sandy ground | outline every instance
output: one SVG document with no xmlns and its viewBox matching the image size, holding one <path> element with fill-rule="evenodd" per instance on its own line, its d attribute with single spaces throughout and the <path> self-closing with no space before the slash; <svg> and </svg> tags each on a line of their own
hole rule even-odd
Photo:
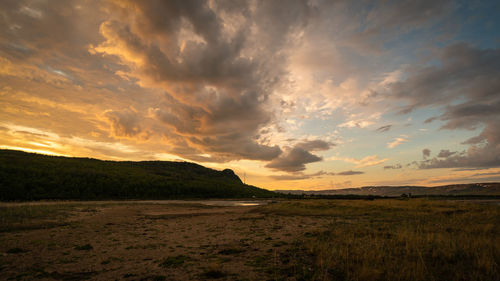
<svg viewBox="0 0 500 281">
<path fill-rule="evenodd" d="M 185 204 L 130 203 L 114 204 L 97 203 L 75 205 L 59 223 L 41 224 L 38 228 L 26 230 L 18 229 L 0 232 L 0 280 L 198 280 L 216 279 L 221 280 L 275 280 L 285 272 L 289 272 L 288 280 L 294 280 L 294 270 L 301 266 L 293 263 L 293 256 L 299 254 L 293 244 L 299 239 L 306 239 L 308 232 L 320 230 L 327 224 L 326 218 L 316 217 L 303 217 L 267 215 L 259 212 L 259 206 L 208 206 L 195 203 Z"/>
</svg>

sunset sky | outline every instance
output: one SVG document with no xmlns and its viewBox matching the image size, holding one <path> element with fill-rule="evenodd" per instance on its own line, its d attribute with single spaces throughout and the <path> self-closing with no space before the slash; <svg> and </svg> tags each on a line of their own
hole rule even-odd
<svg viewBox="0 0 500 281">
<path fill-rule="evenodd" d="M 49 154 L 116 160 L 172 160 L 191 161 L 216 169 L 232 168 L 246 183 L 269 189 L 330 189 L 371 185 L 439 185 L 454 183 L 500 181 L 500 1 L 233 1 L 98 1 L 0 0 L 0 147 Z"/>
</svg>

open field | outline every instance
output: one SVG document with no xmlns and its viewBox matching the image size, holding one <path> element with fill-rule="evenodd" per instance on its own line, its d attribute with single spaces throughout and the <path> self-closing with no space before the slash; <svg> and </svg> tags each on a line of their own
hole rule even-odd
<svg viewBox="0 0 500 281">
<path fill-rule="evenodd" d="M 498 280 L 500 273 L 500 206 L 492 202 L 481 204 L 467 202 L 418 199 L 406 200 L 389 199 L 385 200 L 308 200 L 286 201 L 260 206 L 210 206 L 198 203 L 118 202 L 87 202 L 41 205 L 0 204 L 0 280 L 205 280 L 209 279 L 226 280 Z"/>
</svg>

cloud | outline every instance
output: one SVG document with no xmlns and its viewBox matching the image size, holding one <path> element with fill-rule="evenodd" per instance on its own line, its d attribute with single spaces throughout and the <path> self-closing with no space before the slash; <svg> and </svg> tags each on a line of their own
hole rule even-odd
<svg viewBox="0 0 500 281">
<path fill-rule="evenodd" d="M 298 180 L 310 179 L 311 178 L 309 175 L 301 174 L 289 174 L 287 175 L 274 175 L 268 176 L 271 178 L 275 180 L 281 181 Z"/>
<path fill-rule="evenodd" d="M 321 171 L 314 173 L 310 174 L 306 174 L 301 172 L 293 173 L 295 174 L 279 175 L 275 175 L 269 176 L 273 179 L 278 180 L 302 180 L 307 179 L 316 178 L 324 176 L 332 176 L 336 175 L 343 176 L 349 176 L 365 174 L 365 172 L 361 171 L 357 171 L 349 170 L 347 171 L 343 171 L 338 173 Z"/>
<path fill-rule="evenodd" d="M 456 151 L 452 152 L 448 150 L 441 150 L 437 156 L 437 157 L 442 158 L 446 158 L 451 156 L 456 153 L 457 153 Z"/>
<path fill-rule="evenodd" d="M 256 138 L 260 130 L 273 122 L 273 113 L 270 109 L 268 97 L 280 78 L 282 62 L 271 63 L 276 56 L 273 50 L 285 43 L 288 35 L 307 13 L 308 8 L 304 1 L 291 2 L 286 5 L 267 3 L 251 11 L 246 1 L 228 5 L 221 2 L 213 5 L 206 1 L 182 1 L 174 2 L 152 1 L 116 1 L 111 4 L 116 12 L 113 18 L 100 24 L 100 33 L 106 40 L 91 47 L 90 52 L 97 56 L 118 58 L 121 63 L 128 66 L 129 70 L 121 72 L 123 76 L 134 78 L 141 87 L 157 88 L 166 91 L 162 103 L 150 109 L 152 116 L 171 131 L 168 135 L 173 133 L 186 139 L 185 144 L 201 152 L 217 154 L 227 160 L 237 159 L 272 160 L 282 153 L 278 146 L 264 144 Z M 257 56 L 252 54 L 255 43 L 265 47 Z M 253 21 L 262 17 L 273 22 L 263 27 L 261 21 Z M 249 28 L 255 23 L 259 32 L 253 35 Z"/>
<path fill-rule="evenodd" d="M 321 177 L 325 175 L 335 175 L 335 173 L 322 171 L 317 172 L 309 174 L 301 173 L 301 172 L 293 174 L 277 175 L 271 175 L 270 178 L 277 180 L 301 180 L 315 178 Z"/>
<path fill-rule="evenodd" d="M 373 8 L 369 10 L 367 14 L 364 14 L 363 20 L 365 28 L 353 33 L 348 40 L 351 44 L 351 46 L 365 52 L 380 53 L 384 48 L 383 44 L 387 42 L 392 38 L 426 26 L 430 26 L 438 21 L 445 19 L 451 14 L 454 9 L 453 1 L 449 0 L 443 1 L 439 3 L 429 0 L 416 2 L 410 1 L 399 1 L 391 3 L 386 3 L 376 2 Z"/>
<path fill-rule="evenodd" d="M 264 167 L 270 168 L 275 170 L 279 170 L 289 172 L 297 172 L 305 170 L 305 164 L 321 161 L 323 159 L 303 149 L 298 147 L 295 147 L 287 151 L 280 156 L 274 159 Z"/>
<path fill-rule="evenodd" d="M 26 151 L 54 155 L 61 155 L 81 157 L 88 157 L 89 153 L 93 153 L 94 157 L 111 160 L 132 160 L 155 159 L 154 157 L 156 152 L 149 150 L 140 150 L 133 146 L 112 141 L 108 142 L 102 141 L 97 141 L 87 138 L 60 135 L 50 131 L 45 131 L 35 128 L 20 126 L 7 123 L 1 124 L 8 130 L 0 131 L 0 138 L 10 140 L 1 145 L 4 148 L 22 150 Z"/>
<path fill-rule="evenodd" d="M 391 84 L 392 95 L 409 102 L 402 112 L 409 112 L 415 109 L 430 106 L 442 106 L 445 112 L 440 115 L 425 120 L 426 124 L 438 120 L 444 122 L 440 130 L 454 130 L 458 129 L 475 130 L 483 127 L 482 132 L 477 136 L 464 141 L 469 147 L 464 154 L 447 154 L 448 149 L 439 156 L 421 164 L 420 168 L 485 167 L 500 166 L 500 134 L 498 128 L 500 121 L 500 96 L 497 91 L 500 87 L 500 49 L 481 49 L 465 44 L 454 44 L 443 49 L 437 59 L 441 60 L 439 66 L 433 65 L 409 69 L 406 80 Z M 460 96 L 460 103 L 453 104 Z"/>
<path fill-rule="evenodd" d="M 355 168 L 360 168 L 364 167 L 375 166 L 380 164 L 390 159 L 386 158 L 382 159 L 379 159 L 377 155 L 370 155 L 372 156 L 367 156 L 361 159 L 349 158 L 343 158 L 339 160 L 343 160 L 347 162 L 356 164 Z"/>
<path fill-rule="evenodd" d="M 500 49 L 478 49 L 465 44 L 456 44 L 444 48 L 436 59 L 441 61 L 441 66 L 430 65 L 430 66 L 407 68 L 407 79 L 391 84 L 390 89 L 394 97 L 405 99 L 409 104 L 401 111 L 408 112 L 421 107 L 432 105 L 446 105 L 457 97 L 463 95 L 467 102 L 449 108 L 441 118 L 448 121 L 451 116 L 458 117 L 453 112 L 460 114 L 466 113 L 466 120 L 476 110 L 472 109 L 459 111 L 455 110 L 467 105 L 472 105 L 468 102 L 474 100 L 474 104 L 480 106 L 484 102 L 490 103 L 496 100 L 495 95 L 500 84 L 497 78 L 500 72 Z M 470 125 L 470 121 L 466 123 L 448 124 L 447 127 L 459 126 L 463 127 Z"/>
<path fill-rule="evenodd" d="M 343 128 L 364 128 L 374 124 L 374 122 L 369 120 L 350 120 L 338 125 L 338 127 Z"/>
<path fill-rule="evenodd" d="M 309 152 L 312 151 L 321 151 L 331 149 L 329 148 L 335 144 L 321 140 L 311 140 L 309 141 L 303 141 L 296 144 L 291 148 L 290 148 L 281 155 L 270 162 L 265 166 L 268 168 L 289 172 L 297 172 L 301 171 L 305 169 L 305 164 L 321 161 L 322 158 Z"/>
<path fill-rule="evenodd" d="M 347 147 L 350 140 L 329 126 L 364 128 L 382 133 L 392 130 L 394 125 L 372 127 L 389 114 L 390 104 L 404 104 L 403 112 L 430 107 L 439 113 L 427 122 L 442 122 L 442 130 L 483 130 L 473 138 L 463 141 L 470 148 L 464 153 L 444 155 L 422 165 L 471 167 L 494 165 L 498 150 L 498 130 L 500 103 L 498 96 L 498 49 L 480 49 L 474 45 L 456 44 L 439 51 L 433 50 L 426 65 L 418 65 L 414 60 L 420 61 L 421 45 L 447 35 L 448 28 L 440 25 L 456 8 L 452 2 L 418 1 L 375 2 L 367 6 L 363 2 L 347 1 L 147 1 L 120 0 L 100 1 L 19 1 L 0 1 L 0 66 L 1 102 L 0 119 L 54 133 L 64 142 L 75 137 L 74 144 L 85 146 L 85 140 L 89 140 L 87 155 L 106 158 L 128 155 L 149 157 L 151 151 L 194 161 L 218 163 L 243 159 L 263 161 L 262 166 L 291 173 L 305 171 L 307 164 L 322 160 L 317 151 L 325 151 L 344 140 Z M 372 155 L 361 159 L 341 159 L 360 167 L 378 165 L 388 160 Z M 48 144 L 47 140 L 17 132 L 16 137 L 31 149 Z M 325 140 L 303 141 L 306 134 L 313 134 Z M 400 137 L 387 145 L 395 147 L 408 137 Z M 5 136 L 1 143 L 14 147 L 14 141 Z M 65 143 L 49 148 L 62 154 Z M 399 40 L 406 33 L 416 40 Z M 120 154 L 119 147 L 133 152 Z M 66 146 L 67 151 L 72 152 L 75 146 Z M 296 122 L 286 126 L 286 119 Z"/>
<path fill-rule="evenodd" d="M 500 149 L 497 147 L 487 146 L 470 146 L 468 150 L 461 153 L 457 153 L 445 158 L 434 158 L 423 161 L 419 164 L 419 168 L 423 169 L 440 168 L 481 168 L 496 167 L 500 166 Z"/>
<path fill-rule="evenodd" d="M 388 149 L 389 148 L 393 148 L 400 145 L 401 144 L 408 141 L 407 136 L 400 136 L 402 137 L 398 137 L 394 139 L 395 140 L 387 144 Z"/>
<path fill-rule="evenodd" d="M 311 6 L 305 1 L 264 2 L 256 6 L 249 1 L 230 2 L 190 1 L 94 1 L 82 3 L 63 1 L 48 6 L 41 2 L 19 1 L 0 4 L 7 14 L 0 21 L 5 26 L 0 37 L 1 63 L 0 74 L 11 79 L 7 83 L 14 87 L 13 79 L 18 79 L 20 85 L 29 80 L 29 99 L 38 101 L 25 105 L 11 100 L 12 108 L 27 108 L 34 112 L 47 112 L 46 119 L 29 117 L 29 111 L 23 121 L 18 115 L 18 121 L 46 128 L 51 127 L 57 133 L 89 137 L 96 141 L 126 143 L 140 150 L 147 147 L 145 143 L 163 153 L 172 153 L 193 161 L 222 162 L 241 159 L 270 161 L 271 167 L 278 167 L 298 154 L 306 156 L 302 164 L 288 166 L 285 170 L 301 170 L 305 164 L 320 160 L 312 152 L 330 149 L 334 143 L 319 140 L 298 142 L 295 149 L 283 148 L 261 133 L 265 128 L 271 136 L 280 115 L 270 96 L 286 76 L 288 48 L 297 42 L 296 34 L 306 27 L 312 14 Z M 79 110 L 69 117 L 61 109 L 78 104 Z M 70 119 L 82 126 L 68 125 Z M 9 114 L 2 112 L 6 120 L 11 119 Z M 50 110 L 46 109 L 46 101 L 50 101 Z M 40 87 L 41 80 L 47 84 L 44 88 Z"/>
<path fill-rule="evenodd" d="M 336 174 L 337 175 L 345 176 L 356 175 L 364 174 L 364 172 L 362 171 L 354 171 L 351 170 L 347 171 L 343 171 Z"/>
<path fill-rule="evenodd" d="M 436 178 L 429 181 L 431 183 L 445 183 L 456 184 L 457 182 L 472 183 L 482 182 L 489 181 L 496 181 L 496 182 L 500 181 L 500 172 L 496 171 L 493 172 L 490 172 L 470 174 L 464 176 L 460 174 L 454 174 L 450 176 L 445 176 Z"/>
<path fill-rule="evenodd" d="M 364 116 L 366 112 L 362 111 L 359 113 L 352 114 L 354 113 L 349 114 L 348 119 L 347 121 L 338 125 L 338 127 L 343 128 L 365 128 L 374 124 L 376 120 L 380 119 L 381 113 L 379 112 L 372 113 L 368 116 Z"/>
<path fill-rule="evenodd" d="M 424 159 L 430 156 L 431 150 L 427 148 L 426 148 L 422 150 L 422 155 Z"/>
<path fill-rule="evenodd" d="M 294 146 L 308 151 L 318 151 L 327 150 L 334 146 L 335 144 L 321 140 L 313 140 L 311 141 L 306 141 L 298 143 Z"/>
<path fill-rule="evenodd" d="M 500 132 L 498 129 L 498 123 L 494 124 L 493 121 L 488 121 L 488 126 L 477 136 L 465 141 L 464 144 L 470 144 L 469 148 L 465 151 L 459 152 L 451 152 L 448 150 L 443 150 L 440 158 L 434 158 L 420 163 L 419 167 L 423 169 L 438 168 L 479 168 L 496 167 L 500 166 Z"/>
<path fill-rule="evenodd" d="M 110 124 L 110 130 L 111 136 L 119 138 L 121 137 L 132 138 L 139 137 L 137 138 L 148 139 L 151 133 L 143 129 L 137 113 L 129 109 L 122 111 L 114 111 L 112 110 L 106 111 L 104 115 L 108 120 Z"/>
<path fill-rule="evenodd" d="M 382 126 L 375 130 L 378 132 L 386 132 L 390 130 L 392 126 L 393 125 L 384 125 L 386 126 Z"/>
<path fill-rule="evenodd" d="M 399 164 L 385 166 L 382 168 L 387 169 L 401 169 L 402 167 L 402 165 L 398 163 Z"/>
</svg>

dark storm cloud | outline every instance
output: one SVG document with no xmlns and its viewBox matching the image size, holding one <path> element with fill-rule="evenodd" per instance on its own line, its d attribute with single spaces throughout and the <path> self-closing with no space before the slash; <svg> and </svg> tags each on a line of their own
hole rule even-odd
<svg viewBox="0 0 500 281">
<path fill-rule="evenodd" d="M 274 159 L 265 166 L 268 168 L 289 172 L 297 172 L 305 170 L 305 164 L 321 161 L 322 158 L 311 153 L 299 147 L 295 147 L 284 153 L 279 157 Z"/>
<path fill-rule="evenodd" d="M 300 142 L 285 152 L 279 157 L 274 159 L 265 166 L 268 168 L 289 172 L 299 172 L 305 170 L 305 164 L 321 161 L 322 158 L 311 153 L 311 151 L 321 151 L 331 149 L 329 148 L 335 145 L 332 143 L 320 140 L 314 140 L 310 141 L 306 141 Z"/>
<path fill-rule="evenodd" d="M 500 140 L 494 131 L 497 130 L 500 119 L 500 84 L 497 90 L 497 94 L 490 97 L 478 97 L 468 102 L 446 108 L 446 112 L 438 118 L 446 123 L 440 128 L 449 130 L 458 129 L 466 129 L 473 130 L 483 125 L 486 125 L 486 127 L 481 135 L 465 141 L 466 144 L 472 144 L 487 140 L 491 144 L 500 144 Z"/>
<path fill-rule="evenodd" d="M 364 174 L 364 172 L 362 171 L 356 171 L 348 170 L 350 171 L 345 171 L 337 173 L 336 175 L 347 176 L 353 175 L 357 175 Z"/>
<path fill-rule="evenodd" d="M 251 95 L 247 97 L 242 97 L 237 100 L 229 96 L 221 97 L 219 101 L 214 101 L 207 107 L 188 105 L 169 97 L 162 107 L 152 110 L 153 115 L 161 122 L 178 134 L 184 137 L 192 146 L 197 147 L 199 151 L 204 151 L 210 153 L 218 153 L 227 160 L 240 158 L 258 160 L 271 160 L 281 154 L 281 149 L 277 146 L 270 146 L 257 143 L 253 134 L 259 129 L 259 125 L 267 122 L 270 117 L 259 110 L 257 97 Z M 253 102 L 247 99 L 254 99 Z"/>
<path fill-rule="evenodd" d="M 481 167 L 491 167 L 500 166 L 500 78 L 500 49 L 478 49 L 465 44 L 457 44 L 445 48 L 440 55 L 441 66 L 429 66 L 416 70 L 410 71 L 410 75 L 406 80 L 392 85 L 392 92 L 397 97 L 406 99 L 410 103 L 402 112 L 408 112 L 414 109 L 426 106 L 443 106 L 445 112 L 439 116 L 427 119 L 426 124 L 438 120 L 445 122 L 440 129 L 464 129 L 473 130 L 484 125 L 483 131 L 477 136 L 463 142 L 471 147 L 463 154 L 451 154 L 443 152 L 439 158 L 434 158 L 420 164 L 420 168 Z M 461 104 L 449 105 L 456 99 L 465 99 Z"/>
<path fill-rule="evenodd" d="M 267 105 L 269 95 L 275 84 L 279 82 L 283 61 L 275 61 L 278 56 L 273 52 L 284 44 L 289 33 L 306 21 L 308 7 L 305 1 L 263 1 L 252 14 L 246 2 L 241 1 L 236 3 L 221 2 L 210 8 L 208 1 L 119 1 L 113 6 L 123 14 L 101 24 L 100 30 L 106 41 L 94 47 L 93 51 L 99 54 L 117 56 L 123 62 L 132 66 L 137 70 L 127 73 L 147 85 L 167 90 L 163 101 L 160 105 L 150 109 L 151 114 L 169 129 L 188 140 L 185 144 L 203 153 L 215 153 L 227 160 L 236 159 L 271 160 L 283 153 L 278 146 L 270 146 L 258 142 L 259 131 L 273 120 L 273 114 Z M 305 148 L 301 150 L 306 157 L 305 163 L 321 160 L 307 151 L 328 149 L 330 144 L 318 141 L 304 144 Z M 254 42 L 247 36 L 253 23 L 259 28 L 258 42 Z M 241 17 L 242 22 L 227 22 L 228 16 Z M 295 150 L 288 154 L 288 158 L 277 158 L 291 160 L 299 151 Z M 284 162 L 272 162 L 272 166 L 281 167 Z M 259 55 L 253 55 L 259 43 Z M 227 25 L 234 23 L 234 28 L 227 30 Z M 187 30 L 188 34 L 183 35 L 182 30 Z"/>
<path fill-rule="evenodd" d="M 305 26 L 310 16 L 310 7 L 306 1 L 221 1 L 213 2 L 200 0 L 176 1 L 53 1 L 48 5 L 42 1 L 1 1 L 0 55 L 10 64 L 18 66 L 17 73 L 9 74 L 33 83 L 28 90 L 34 95 L 55 102 L 94 105 L 96 100 L 100 100 L 99 121 L 93 120 L 92 127 L 99 122 L 99 128 L 86 129 L 93 137 L 109 141 L 109 137 L 141 140 L 150 139 L 153 134 L 165 140 L 165 150 L 193 160 L 219 162 L 240 159 L 248 159 L 269 161 L 281 155 L 282 151 L 278 145 L 270 145 L 259 132 L 276 121 L 273 108 L 269 103 L 269 96 L 286 71 L 286 53 L 282 49 L 294 40 L 292 34 Z M 320 141 L 301 143 L 305 152 L 328 149 L 332 144 Z M 42 81 L 61 90 L 37 92 L 35 88 Z M 57 133 L 71 134 L 72 126 L 63 126 L 68 120 L 59 120 Z M 60 95 L 60 91 L 75 92 L 74 86 L 86 94 Z M 165 95 L 152 95 L 150 88 L 161 89 Z M 95 112 L 89 112 L 88 119 L 96 118 Z M 139 110 L 124 110 L 131 105 Z M 307 161 L 318 159 L 311 154 Z M 110 126 L 108 132 L 101 132 L 106 126 Z"/>
<path fill-rule="evenodd" d="M 364 52 L 368 51 L 378 53 L 384 50 L 384 43 L 389 42 L 393 38 L 399 35 L 404 34 L 423 27 L 429 27 L 437 22 L 447 18 L 455 8 L 452 0 L 448 0 L 436 2 L 431 0 L 417 1 L 406 0 L 404 1 L 375 1 L 371 2 L 369 11 L 365 11 L 366 7 L 364 2 L 355 1 L 345 2 L 350 4 L 346 15 L 354 18 L 363 23 L 360 28 L 353 30 L 352 34 L 348 36 L 349 45 Z M 336 0 L 334 7 L 340 5 Z"/>
<path fill-rule="evenodd" d="M 106 48 L 113 44 L 127 48 L 129 55 L 140 57 L 143 61 L 141 69 L 148 77 L 158 82 L 172 81 L 201 82 L 240 92 L 243 87 L 250 88 L 264 84 L 266 79 L 272 80 L 276 77 L 260 77 L 270 69 L 264 69 L 261 61 L 256 58 L 249 58 L 241 55 L 252 42 L 247 42 L 250 25 L 268 23 L 262 27 L 262 36 L 269 35 L 268 40 L 260 41 L 266 48 L 280 48 L 287 40 L 283 40 L 294 25 L 305 17 L 303 10 L 307 10 L 307 4 L 303 1 L 262 1 L 254 15 L 248 15 L 245 2 L 239 2 L 239 9 L 223 10 L 229 5 L 217 5 L 225 13 L 232 11 L 237 15 L 245 15 L 249 16 L 237 31 L 230 35 L 224 34 L 223 19 L 210 8 L 207 1 L 198 0 L 178 1 L 118 1 L 117 6 L 122 8 L 124 13 L 130 15 L 121 20 L 104 22 L 101 27 L 101 33 L 109 40 L 96 49 L 110 54 L 125 55 L 122 51 Z M 202 38 L 203 42 L 189 38 L 181 43 L 180 32 L 182 28 L 192 29 L 194 33 Z M 264 50 L 259 53 L 265 59 L 270 59 L 275 55 Z"/>
<path fill-rule="evenodd" d="M 176 46 L 166 45 L 166 51 L 162 51 L 160 43 L 156 44 L 148 43 L 151 38 L 144 38 L 147 33 L 135 34 L 129 25 L 118 21 L 109 21 L 101 24 L 101 32 L 109 41 L 98 46 L 95 51 L 122 56 L 123 60 L 140 61 L 139 67 L 141 78 L 148 78 L 154 83 L 162 84 L 166 82 L 185 83 L 196 83 L 192 85 L 185 85 L 192 96 L 193 91 L 204 85 L 209 84 L 216 86 L 223 86 L 232 95 L 231 91 L 238 91 L 245 87 L 252 89 L 255 85 L 255 79 L 259 79 L 255 63 L 251 60 L 240 57 L 240 53 L 243 46 L 244 36 L 238 35 L 231 40 L 222 40 L 214 42 L 214 38 L 204 44 L 191 41 L 186 42 L 181 54 L 174 56 L 168 54 L 169 51 L 180 52 Z M 114 46 L 124 46 L 124 50 L 114 48 Z M 163 36 L 168 37 L 168 31 Z M 180 95 L 185 94 L 184 90 Z"/>
<path fill-rule="evenodd" d="M 269 47 L 275 50 L 279 49 L 285 43 L 289 40 L 287 37 L 288 33 L 293 31 L 297 28 L 304 27 L 307 23 L 313 11 L 306 1 L 296 0 L 289 1 L 285 0 L 273 1 L 260 0 L 256 2 L 258 9 L 255 16 L 255 23 L 263 30 L 267 30 L 260 39 L 265 41 Z"/>
<path fill-rule="evenodd" d="M 386 132 L 390 130 L 392 126 L 393 125 L 384 125 L 386 126 L 382 126 L 375 130 L 378 132 Z"/>
<path fill-rule="evenodd" d="M 408 106 L 401 111 L 408 112 L 420 107 L 432 105 L 447 105 L 453 100 L 460 96 L 464 96 L 471 103 L 473 99 L 476 104 L 480 104 L 484 101 L 491 102 L 496 102 L 498 98 L 498 89 L 500 89 L 500 81 L 498 78 L 500 74 L 500 49 L 488 49 L 484 50 L 475 48 L 465 44 L 455 44 L 444 49 L 438 59 L 441 61 L 441 66 L 430 66 L 414 69 L 409 69 L 409 77 L 404 81 L 393 83 L 391 87 L 392 94 L 396 97 L 405 99 L 409 102 Z M 461 109 L 466 113 L 471 113 L 475 108 Z M 448 110 L 442 117 L 446 118 L 447 114 L 453 114 Z M 465 103 L 459 106 L 468 104 Z"/>
<path fill-rule="evenodd" d="M 0 6 L 3 12 L 0 21 L 2 23 L 1 36 L 5 43 L 9 43 L 2 46 L 17 50 L 19 52 L 32 54 L 35 51 L 39 52 L 43 50 L 49 51 L 56 46 L 60 48 L 75 47 L 87 40 L 86 36 L 82 37 L 76 34 L 75 31 L 80 31 L 87 35 L 85 30 L 81 27 L 85 13 L 75 9 L 75 1 L 52 1 L 50 5 L 46 5 L 41 1 L 24 1 L 1 1 Z M 86 18 L 87 22 L 93 20 L 94 17 Z M 51 33 L 46 31 L 51 29 Z M 84 48 L 83 44 L 79 47 Z M 12 52 L 6 52 L 7 55 Z"/>
<path fill-rule="evenodd" d="M 313 45 L 324 46 L 326 53 L 339 52 L 339 56 L 345 57 L 345 64 L 320 58 L 322 63 L 341 66 L 359 83 L 360 90 L 367 77 L 359 76 L 358 71 L 372 72 L 365 65 L 379 65 L 373 61 L 360 60 L 366 53 L 356 53 L 356 49 L 391 50 L 392 39 L 423 26 L 430 26 L 453 10 L 449 1 L 376 1 L 367 6 L 365 2 L 345 1 L 204 1 L 200 0 L 104 1 L 81 0 L 67 1 L 20 1 L 0 1 L 0 62 L 17 71 L 0 76 L 0 84 L 10 85 L 16 91 L 23 91 L 34 97 L 29 104 L 16 99 L 10 99 L 17 107 L 51 114 L 45 119 L 35 118 L 26 113 L 16 115 L 17 121 L 63 135 L 92 138 L 97 141 L 123 142 L 140 146 L 141 140 L 156 141 L 155 150 L 171 153 L 196 161 L 224 162 L 239 159 L 270 161 L 267 168 L 296 173 L 305 170 L 306 164 L 322 160 L 315 152 L 330 149 L 334 144 L 320 140 L 299 142 L 304 137 L 288 132 L 295 138 L 293 147 L 278 147 L 268 136 L 287 127 L 280 125 L 283 109 L 278 106 L 281 91 L 292 84 L 287 76 L 292 70 L 290 54 L 303 47 L 314 53 Z M 457 165 L 467 167 L 465 158 L 477 157 L 498 155 L 499 65 L 498 50 L 482 50 L 466 45 L 453 45 L 442 51 L 437 63 L 422 67 L 407 67 L 406 80 L 388 84 L 393 98 L 408 100 L 405 112 L 424 107 L 443 107 L 445 113 L 428 120 L 444 122 L 443 129 L 464 129 L 485 128 L 481 134 L 464 142 L 472 147 L 466 152 L 440 156 L 424 165 Z M 368 111 L 385 92 L 372 90 L 360 102 Z M 295 113 L 306 106 L 293 97 L 282 104 Z M 335 72 L 327 74 L 335 84 L 344 79 Z M 319 42 L 306 35 L 316 32 L 319 37 L 326 37 L 325 42 Z M 382 133 L 393 129 L 391 124 L 375 130 Z M 2 119 L 15 115 L 6 109 Z M 315 174 L 289 175 L 310 178 Z M 73 111 L 71 118 L 61 108 Z M 388 61 L 388 69 L 395 64 Z"/>
<path fill-rule="evenodd" d="M 205 151 L 210 152 L 220 153 L 221 155 L 225 155 L 228 160 L 233 159 L 237 159 L 244 158 L 242 159 L 261 160 L 268 161 L 277 157 L 282 153 L 281 149 L 277 146 L 270 146 L 258 144 L 253 140 L 248 138 L 248 135 L 236 133 L 231 134 L 220 135 L 212 137 L 193 137 L 189 140 L 194 144 L 199 144 Z"/>
</svg>

